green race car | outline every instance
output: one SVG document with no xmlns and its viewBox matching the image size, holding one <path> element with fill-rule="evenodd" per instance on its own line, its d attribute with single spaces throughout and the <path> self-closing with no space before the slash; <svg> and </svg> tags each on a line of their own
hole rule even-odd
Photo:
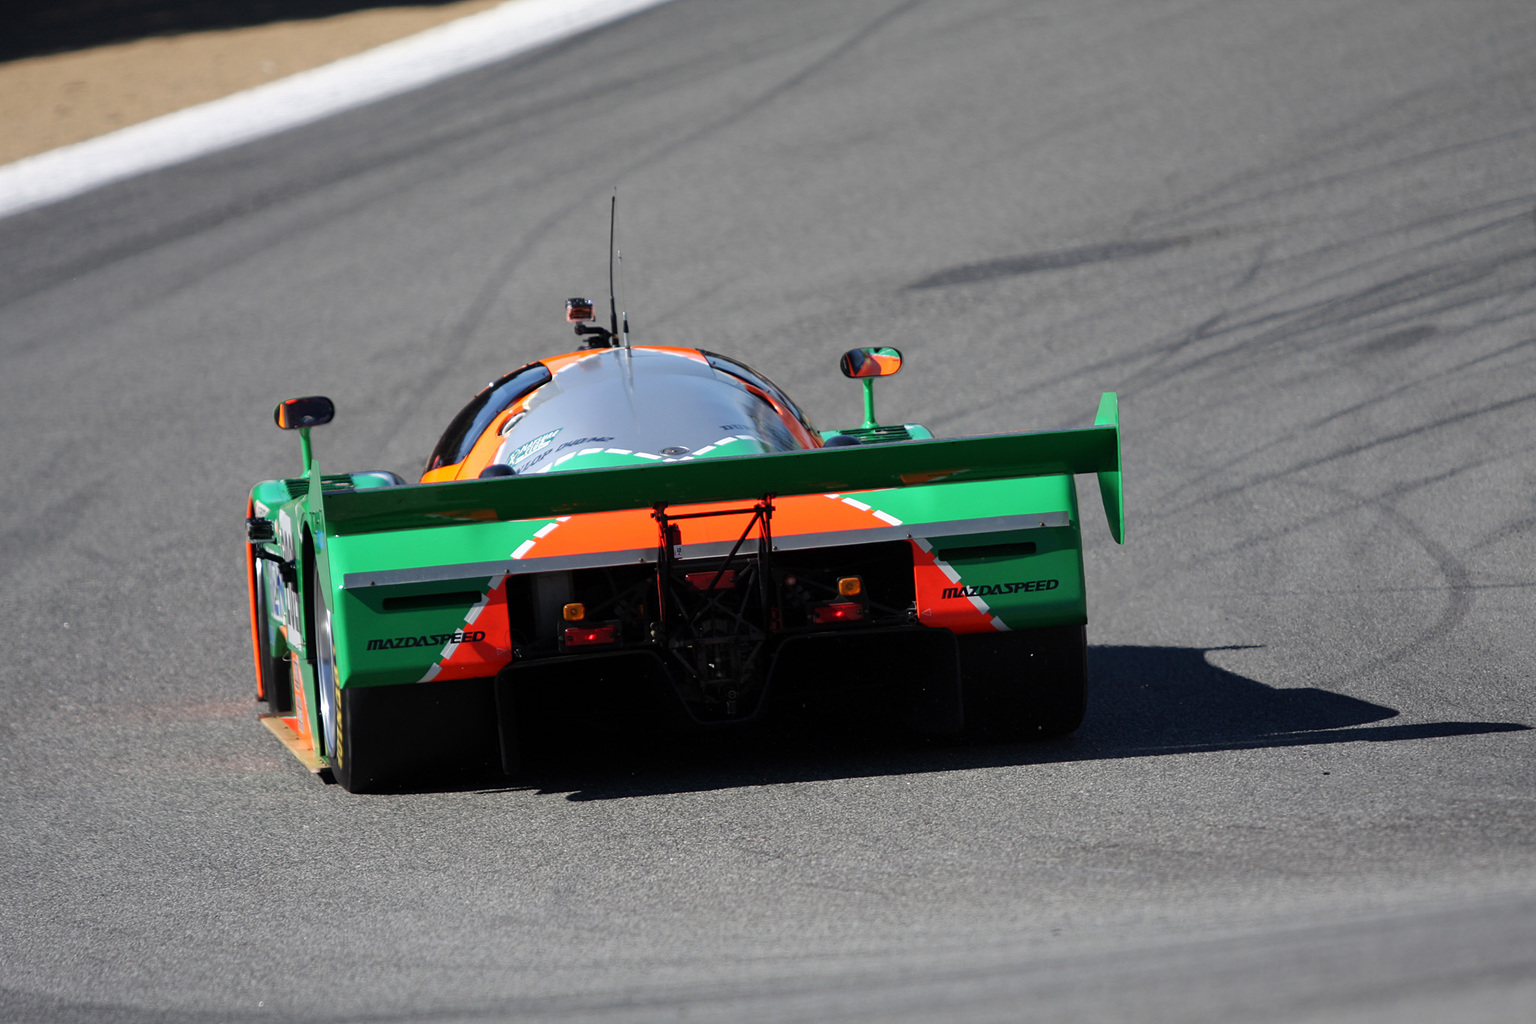
<svg viewBox="0 0 1536 1024">
<path fill-rule="evenodd" d="M 573 299 L 569 315 L 589 346 L 523 366 L 485 387 L 450 423 L 416 485 L 387 472 L 323 474 L 311 456 L 309 431 L 335 414 L 328 398 L 296 398 L 277 406 L 277 424 L 300 434 L 303 474 L 255 485 L 246 511 L 251 624 L 262 721 L 307 765 L 355 791 L 411 785 L 450 772 L 520 772 L 540 730 L 555 719 L 629 730 L 731 729 L 850 687 L 919 731 L 1009 740 L 1071 733 L 1084 715 L 1086 611 L 1079 514 L 1072 474 L 1095 473 L 1114 538 L 1124 538 L 1117 396 L 1105 393 L 1092 428 L 936 440 L 924 427 L 875 422 L 873 381 L 901 368 L 894 348 L 856 349 L 842 357 L 842 372 L 864 384 L 865 422 L 849 430 L 817 430 L 782 390 L 743 363 L 699 349 L 629 346 L 626 333 L 587 325 L 591 305 Z"/>
</svg>

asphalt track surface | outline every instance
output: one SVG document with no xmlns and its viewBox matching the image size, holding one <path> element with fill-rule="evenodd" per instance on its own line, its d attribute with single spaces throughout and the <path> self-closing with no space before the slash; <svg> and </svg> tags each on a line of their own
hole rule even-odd
<svg viewBox="0 0 1536 1024">
<path fill-rule="evenodd" d="M 0 1020 L 53 1022 L 647 1020 L 1525 1021 L 1536 1006 L 1536 630 L 1536 156 L 1536 10 L 1525 0 L 1298 3 L 680 0 L 592 35 L 314 126 L 0 222 L 0 765 Z M 909 365 L 880 389 L 881 411 L 951 434 L 1087 424 L 1101 390 L 1119 390 L 1125 424 L 1129 544 L 1111 543 L 1086 486 L 1092 693 L 1088 722 L 1073 739 L 1030 747 L 922 746 L 855 727 L 727 747 L 574 751 L 527 786 L 353 797 L 306 774 L 253 719 L 239 518 L 250 482 L 294 471 L 297 445 L 269 425 L 276 399 L 329 393 L 341 412 L 315 439 L 323 466 L 415 471 L 449 415 L 488 378 L 566 343 L 562 299 L 602 291 L 608 193 L 620 187 L 624 298 L 639 341 L 707 345 L 768 371 L 827 426 L 854 421 L 859 397 L 833 366 L 847 346 L 897 343 Z"/>
</svg>

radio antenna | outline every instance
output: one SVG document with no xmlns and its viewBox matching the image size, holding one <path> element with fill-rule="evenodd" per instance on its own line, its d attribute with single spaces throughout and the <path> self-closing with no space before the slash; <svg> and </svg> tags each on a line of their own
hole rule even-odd
<svg viewBox="0 0 1536 1024">
<path fill-rule="evenodd" d="M 616 188 L 611 198 L 610 223 L 610 333 L 611 343 L 617 345 L 620 339 L 618 314 L 614 282 L 615 266 Z"/>
<path fill-rule="evenodd" d="M 622 334 L 616 298 L 615 279 L 615 261 L 622 258 L 615 248 L 616 236 L 616 214 L 617 192 L 616 187 L 611 199 L 610 216 L 610 254 L 609 275 L 610 297 L 610 328 L 606 329 L 586 322 L 593 319 L 593 302 L 583 298 L 572 298 L 567 300 L 567 321 L 575 324 L 574 332 L 579 336 L 594 336 L 596 340 L 583 344 L 583 348 L 612 347 L 628 348 L 628 333 L 627 312 L 624 317 Z"/>
</svg>

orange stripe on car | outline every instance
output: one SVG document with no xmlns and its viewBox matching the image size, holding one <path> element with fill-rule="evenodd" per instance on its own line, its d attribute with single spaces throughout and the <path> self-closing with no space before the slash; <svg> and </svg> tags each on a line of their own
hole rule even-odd
<svg viewBox="0 0 1536 1024">
<path fill-rule="evenodd" d="M 509 615 L 507 609 L 507 577 L 503 576 L 468 613 L 461 630 L 484 639 L 445 645 L 444 654 L 421 681 L 428 682 L 492 676 L 512 659 Z"/>
<path fill-rule="evenodd" d="M 959 585 L 958 574 L 935 556 L 925 543 L 914 540 L 912 544 L 914 563 L 914 580 L 919 621 L 924 625 L 948 628 L 957 633 L 980 633 L 1001 631 L 999 620 L 991 614 L 982 599 L 961 597 L 945 598 L 943 592 Z"/>
</svg>

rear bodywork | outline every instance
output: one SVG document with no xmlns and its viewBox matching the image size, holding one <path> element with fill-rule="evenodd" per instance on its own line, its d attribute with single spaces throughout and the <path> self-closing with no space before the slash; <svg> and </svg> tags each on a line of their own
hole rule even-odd
<svg viewBox="0 0 1536 1024">
<path fill-rule="evenodd" d="M 857 650 L 861 685 L 884 691 L 908 722 L 932 732 L 964 729 L 956 637 L 1080 626 L 1086 622 L 1080 519 L 1072 474 L 1094 474 L 1115 539 L 1124 534 L 1116 396 L 1104 395 L 1094 427 L 938 440 L 916 425 L 844 431 L 864 443 L 831 448 L 782 393 L 738 364 L 690 350 L 606 350 L 532 364 L 489 386 L 446 432 L 420 485 L 405 485 L 385 472 L 325 476 L 315 465 L 302 477 L 260 483 L 251 494 L 250 583 L 257 668 L 274 730 L 314 769 L 343 760 L 353 788 L 441 769 L 517 769 L 529 730 L 545 716 L 662 728 L 719 728 L 758 720 L 793 693 L 834 682 L 815 678 L 833 650 Z M 668 372 L 665 394 L 634 387 L 633 373 L 642 358 Z M 576 373 L 605 386 L 604 373 L 632 378 L 580 407 Z M 662 422 L 684 405 L 703 414 L 694 437 L 669 446 L 686 424 Z M 646 424 L 644 437 L 618 437 L 629 423 Z M 721 393 L 720 376 L 749 399 Z"/>
</svg>

